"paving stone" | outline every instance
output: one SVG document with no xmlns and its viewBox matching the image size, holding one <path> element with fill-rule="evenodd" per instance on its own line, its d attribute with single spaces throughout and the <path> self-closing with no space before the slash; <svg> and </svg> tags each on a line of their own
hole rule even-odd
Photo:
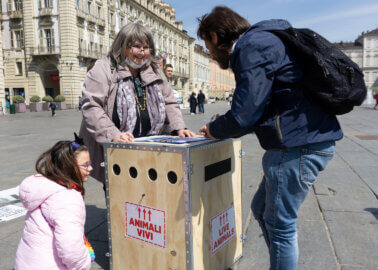
<svg viewBox="0 0 378 270">
<path fill-rule="evenodd" d="M 301 206 L 298 213 L 298 223 L 302 222 L 303 221 L 322 221 L 322 217 L 320 211 L 317 201 L 317 199 L 313 191 L 311 190 L 308 195 L 304 202 Z"/>
<path fill-rule="evenodd" d="M 363 211 L 364 208 L 369 207 L 374 207 L 376 204 L 376 197 L 366 184 L 351 170 L 342 170 L 336 169 L 334 170 L 326 170 L 324 174 L 320 175 L 315 183 L 315 190 L 321 183 L 323 191 L 326 187 L 329 191 L 329 195 L 319 195 L 318 198 L 320 205 L 323 210 L 342 211 Z"/>
<path fill-rule="evenodd" d="M 322 171 L 314 185 L 315 193 L 311 192 L 300 209 L 298 222 L 300 255 L 298 269 L 332 270 L 338 269 L 329 243 L 317 200 L 323 210 L 357 211 L 357 213 L 340 213 L 326 212 L 328 216 L 327 223 L 330 229 L 331 240 L 337 249 L 337 259 L 341 264 L 343 270 L 367 270 L 378 269 L 376 264 L 378 236 L 377 223 L 378 215 L 377 199 L 373 192 L 376 184 L 375 171 L 378 152 L 378 141 L 360 140 L 355 135 L 378 134 L 378 121 L 376 111 L 363 108 L 357 108 L 351 113 L 339 117 L 346 138 L 336 144 L 336 154 L 323 173 Z M 58 140 L 74 138 L 72 132 L 80 130 L 81 114 L 74 111 L 58 111 L 57 117 L 51 119 L 50 112 L 30 113 L 0 117 L 0 125 L 8 127 L 0 130 L 0 191 L 17 185 L 34 170 L 34 163 L 39 154 Z M 109 263 L 104 254 L 108 250 L 107 233 L 106 206 L 101 183 L 91 179 L 86 185 L 87 222 L 86 229 L 90 241 L 96 252 L 96 262 L 92 265 L 92 269 L 109 269 Z M 264 152 L 255 135 L 251 134 L 242 138 L 244 154 L 243 161 L 243 225 L 245 230 L 251 200 L 262 177 L 261 159 Z M 260 270 L 269 269 L 269 255 L 260 228 L 253 218 L 248 228 L 243 257 L 237 269 Z M 12 221 L 0 223 L 0 269 L 12 269 L 17 246 L 22 233 L 24 220 L 20 218 Z M 184 110 L 184 118 L 189 128 L 196 132 L 207 122 L 213 114 L 226 112 L 229 108 L 225 103 L 206 105 L 206 114 L 191 116 Z M 18 144 L 10 143 L 9 138 L 17 138 Z"/>
<path fill-rule="evenodd" d="M 378 269 L 378 251 L 377 234 L 378 223 L 377 216 L 375 216 L 371 213 L 365 212 L 358 213 L 344 212 L 334 212 L 326 211 L 324 214 L 326 222 L 329 228 L 332 240 L 334 244 L 337 257 L 339 260 L 341 265 L 352 265 L 361 266 L 367 268 Z"/>
<path fill-rule="evenodd" d="M 378 163 L 378 157 L 368 152 L 364 151 L 359 151 L 361 152 L 343 152 L 342 157 L 350 166 L 376 166 Z"/>
<path fill-rule="evenodd" d="M 298 223 L 298 231 L 299 253 L 299 258 L 298 265 L 297 269 L 306 270 L 314 270 L 337 269 L 336 261 L 333 255 L 329 240 L 322 220 L 318 221 L 307 221 Z M 308 235 L 311 235 L 310 239 L 309 239 Z"/>
</svg>

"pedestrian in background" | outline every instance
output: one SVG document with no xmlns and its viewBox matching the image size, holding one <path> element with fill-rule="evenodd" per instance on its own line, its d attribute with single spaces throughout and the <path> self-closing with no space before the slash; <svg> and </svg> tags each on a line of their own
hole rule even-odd
<svg viewBox="0 0 378 270">
<path fill-rule="evenodd" d="M 194 93 L 193 91 L 191 95 L 188 100 L 188 101 L 190 105 L 190 111 L 191 115 L 192 115 L 196 114 L 197 100 L 195 91 Z"/>
<path fill-rule="evenodd" d="M 78 111 L 81 112 L 82 106 L 83 101 L 81 96 L 79 96 L 78 107 Z"/>
<path fill-rule="evenodd" d="M 38 174 L 27 177 L 21 184 L 19 188 L 19 196 L 27 212 L 23 234 L 18 247 L 15 260 L 15 270 L 32 269 L 57 269 L 61 270 L 82 269 L 91 269 L 91 254 L 85 245 L 84 230 L 86 215 L 85 203 L 83 199 L 84 191 L 84 183 L 88 181 L 89 174 L 92 169 L 87 148 L 81 144 L 79 140 L 74 141 L 60 141 L 41 155 L 36 162 L 36 170 Z"/>
<path fill-rule="evenodd" d="M 375 95 L 376 103 L 374 107 L 374 109 L 375 111 L 378 104 L 378 92 L 376 92 Z"/>
<path fill-rule="evenodd" d="M 58 106 L 57 105 L 57 104 L 53 98 L 52 102 L 50 102 L 49 106 L 51 109 L 52 117 L 56 116 L 55 110 L 56 110 Z"/>
<path fill-rule="evenodd" d="M 235 75 L 236 83 L 231 110 L 201 128 L 200 132 L 207 137 L 213 139 L 220 139 L 243 136 L 254 130 L 261 145 L 266 150 L 262 162 L 264 176 L 252 202 L 252 210 L 262 229 L 270 254 L 270 269 L 295 270 L 298 262 L 297 214 L 319 172 L 324 170 L 334 153 L 335 142 L 344 136 L 335 115 L 331 115 L 311 103 L 304 95 L 300 88 L 303 71 L 303 62 L 298 52 L 284 45 L 279 38 L 266 30 L 288 29 L 291 25 L 286 20 L 273 20 L 263 21 L 251 26 L 247 20 L 227 7 L 219 6 L 199 19 L 198 37 L 204 40 L 211 57 L 217 61 L 221 68 L 226 69 L 230 66 Z"/>
<path fill-rule="evenodd" d="M 230 105 L 231 107 L 232 103 L 233 96 L 231 93 L 228 98 L 229 107 Z"/>
<path fill-rule="evenodd" d="M 103 142 L 132 142 L 137 137 L 161 134 L 164 132 L 164 125 L 167 125 L 167 130 L 170 134 L 182 137 L 192 137 L 196 135 L 186 128 L 179 105 L 168 82 L 165 77 L 161 75 L 162 71 L 154 59 L 155 55 L 155 47 L 151 31 L 142 25 L 135 23 L 129 23 L 122 27 L 114 40 L 107 57 L 97 60 L 94 66 L 87 74 L 83 88 L 83 103 L 82 110 L 83 118 L 80 130 L 80 135 L 89 149 L 94 169 L 91 174 L 94 178 L 104 183 L 105 179 L 105 170 L 99 165 L 104 161 Z"/>
<path fill-rule="evenodd" d="M 169 81 L 173 74 L 173 66 L 170 64 L 166 64 L 164 67 L 164 73 L 166 77 L 168 80 Z"/>
<path fill-rule="evenodd" d="M 199 93 L 197 97 L 199 112 L 200 113 L 204 113 L 204 103 L 206 98 L 202 91 L 203 90 L 199 90 Z"/>
</svg>

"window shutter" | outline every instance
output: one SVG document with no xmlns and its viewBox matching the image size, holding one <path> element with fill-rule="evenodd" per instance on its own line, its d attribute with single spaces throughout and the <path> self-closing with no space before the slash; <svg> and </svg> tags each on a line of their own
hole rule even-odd
<svg viewBox="0 0 378 270">
<path fill-rule="evenodd" d="M 24 48 L 24 34 L 23 30 L 20 30 L 20 48 Z"/>
<path fill-rule="evenodd" d="M 8 12 L 12 11 L 12 1 L 9 1 L 8 4 Z"/>
<path fill-rule="evenodd" d="M 55 39 L 54 30 L 52 27 L 51 32 L 51 43 L 52 47 L 55 47 Z"/>
<path fill-rule="evenodd" d="M 39 0 L 39 6 L 38 4 L 40 10 L 42 7 L 42 5 L 41 0 Z"/>
<path fill-rule="evenodd" d="M 14 48 L 14 33 L 11 29 L 10 31 L 11 45 L 12 48 Z"/>
<path fill-rule="evenodd" d="M 41 48 L 45 47 L 44 45 L 43 30 L 44 29 L 40 29 L 39 38 L 39 46 L 37 47 Z"/>
</svg>

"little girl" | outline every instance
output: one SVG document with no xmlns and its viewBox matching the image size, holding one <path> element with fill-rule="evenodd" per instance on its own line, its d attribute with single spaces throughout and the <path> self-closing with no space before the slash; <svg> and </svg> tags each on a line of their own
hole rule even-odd
<svg viewBox="0 0 378 270">
<path fill-rule="evenodd" d="M 80 144 L 80 140 L 75 133 L 76 141 L 59 141 L 53 147 L 42 154 L 36 162 L 36 168 L 37 174 L 24 179 L 19 188 L 20 198 L 24 206 L 28 210 L 25 221 L 24 231 L 17 250 L 15 262 L 15 269 L 89 269 L 91 265 L 91 257 L 84 241 L 84 228 L 86 213 L 83 197 L 84 193 L 84 182 L 88 181 L 88 177 L 92 169 L 90 161 L 89 153 L 86 147 Z"/>
</svg>

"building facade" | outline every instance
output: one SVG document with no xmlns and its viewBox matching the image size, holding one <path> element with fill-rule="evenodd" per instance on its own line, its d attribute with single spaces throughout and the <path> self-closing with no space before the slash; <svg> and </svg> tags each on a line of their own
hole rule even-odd
<svg viewBox="0 0 378 270">
<path fill-rule="evenodd" d="M 364 74 L 365 82 L 367 88 L 373 92 L 378 92 L 378 28 L 369 32 L 363 33 L 352 43 L 344 42 L 336 43 L 336 46 L 340 49 L 349 57 L 356 63 L 357 63 L 362 70 Z"/>
<path fill-rule="evenodd" d="M 87 72 L 98 58 L 107 54 L 108 50 L 120 28 L 129 22 L 137 22 L 150 28 L 153 34 L 156 50 L 167 62 L 172 64 L 174 68 L 174 76 L 172 83 L 174 87 L 185 91 L 189 90 L 189 61 L 191 47 L 194 47 L 194 39 L 188 36 L 186 31 L 182 29 L 182 22 L 175 21 L 175 10 L 169 5 L 159 0 L 78 0 L 74 1 L 64 0 L 2 0 L 1 5 L 1 12 L 2 36 L 4 56 L 4 96 L 7 92 L 11 98 L 15 95 L 21 95 L 25 97 L 27 104 L 32 95 L 44 96 L 49 95 L 53 97 L 59 94 L 66 96 L 66 104 L 77 104 L 85 77 Z"/>
<path fill-rule="evenodd" d="M 190 84 L 190 91 L 198 93 L 201 89 L 207 98 L 210 88 L 210 64 L 209 66 L 210 58 L 209 53 L 205 51 L 203 47 L 195 43 L 194 49 L 193 66 L 193 72 L 191 73 Z"/>
<path fill-rule="evenodd" d="M 222 99 L 228 98 L 227 97 L 231 94 L 232 94 L 235 88 L 235 82 L 234 73 L 229 69 L 225 70 L 220 68 L 218 64 L 215 60 L 211 59 L 209 60 L 210 68 L 210 89 L 207 96 L 215 98 Z"/>
</svg>

